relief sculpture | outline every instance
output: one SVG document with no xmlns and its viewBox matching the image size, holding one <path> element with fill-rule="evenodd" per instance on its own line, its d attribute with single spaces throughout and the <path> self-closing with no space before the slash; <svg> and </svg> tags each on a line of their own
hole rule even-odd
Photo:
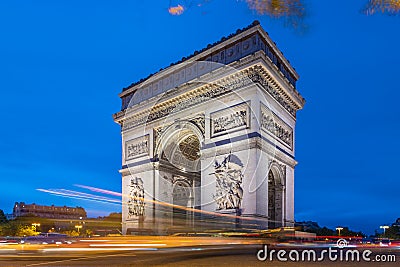
<svg viewBox="0 0 400 267">
<path fill-rule="evenodd" d="M 212 137 L 228 133 L 234 131 L 244 129 L 249 127 L 249 107 L 247 103 L 241 103 L 241 104 L 224 109 L 210 114 L 211 124 L 211 137 Z"/>
<path fill-rule="evenodd" d="M 290 148 L 292 149 L 293 145 L 293 129 L 279 118 L 279 117 L 270 111 L 268 111 L 268 109 L 262 105 L 261 108 L 261 120 L 260 122 L 261 128 L 275 136 L 277 139 L 281 141 Z"/>
<path fill-rule="evenodd" d="M 216 178 L 216 193 L 213 197 L 217 204 L 217 210 L 232 209 L 240 209 L 243 196 L 243 190 L 241 186 L 243 178 L 243 172 L 242 174 L 243 165 L 238 157 L 234 155 L 230 154 L 219 164 L 216 160 L 214 167 L 215 172 L 213 173 Z"/>
<path fill-rule="evenodd" d="M 125 145 L 126 146 L 125 150 L 126 156 L 125 155 L 125 160 L 129 160 L 142 155 L 145 155 L 149 153 L 149 136 L 148 135 L 127 141 Z"/>
<path fill-rule="evenodd" d="M 129 186 L 129 190 L 128 211 L 128 218 L 132 218 L 134 216 L 143 216 L 144 214 L 145 207 L 144 198 L 144 189 L 143 182 L 141 178 L 132 178 Z"/>
<path fill-rule="evenodd" d="M 221 117 L 214 119 L 214 132 L 215 134 L 219 133 L 238 127 L 247 125 L 247 121 L 246 110 L 242 110 L 231 114 L 230 115 Z"/>
</svg>

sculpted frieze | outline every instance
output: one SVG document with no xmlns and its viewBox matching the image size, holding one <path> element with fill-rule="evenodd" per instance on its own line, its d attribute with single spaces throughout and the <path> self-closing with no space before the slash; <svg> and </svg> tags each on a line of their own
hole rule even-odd
<svg viewBox="0 0 400 267">
<path fill-rule="evenodd" d="M 291 149 L 293 148 L 293 129 L 275 114 L 262 104 L 261 105 L 261 116 L 260 125 L 262 129 L 271 134 Z"/>
<path fill-rule="evenodd" d="M 145 135 L 145 136 L 140 137 L 126 141 L 125 144 L 125 160 L 130 160 L 143 155 L 148 155 L 149 153 L 149 135 Z"/>
<path fill-rule="evenodd" d="M 241 103 L 241 104 L 230 107 L 210 114 L 211 130 L 211 138 L 216 136 L 225 134 L 234 131 L 247 128 L 249 127 L 250 113 L 249 105 L 246 103 Z"/>
<path fill-rule="evenodd" d="M 124 121 L 122 125 L 122 131 L 127 130 L 142 124 L 147 123 L 176 112 L 189 108 L 193 106 L 207 101 L 213 98 L 223 95 L 239 88 L 244 87 L 253 83 L 258 83 L 294 117 L 298 108 L 292 103 L 285 99 L 280 91 L 265 78 L 260 68 L 253 68 L 234 75 L 234 76 L 205 86 L 187 95 L 172 100 L 166 105 L 155 107 L 149 111 L 136 115 L 128 120 Z"/>
</svg>

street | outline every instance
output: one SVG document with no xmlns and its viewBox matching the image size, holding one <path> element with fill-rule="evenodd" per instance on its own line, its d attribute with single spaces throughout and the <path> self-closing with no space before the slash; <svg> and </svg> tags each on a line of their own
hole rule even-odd
<svg viewBox="0 0 400 267">
<path fill-rule="evenodd" d="M 257 260 L 257 253 L 267 243 L 265 239 L 199 237 L 141 237 L 129 238 L 100 239 L 83 239 L 73 244 L 45 245 L 25 245 L 17 244 L 0 247 L 0 266 L 321 266 L 321 264 L 331 266 L 397 266 L 400 259 L 400 251 L 398 247 L 368 247 L 372 252 L 371 261 L 339 261 L 330 261 L 328 257 L 324 257 L 322 261 L 293 261 L 289 259 L 285 262 L 281 262 L 275 256 L 264 261 Z M 311 244 L 288 246 L 284 244 L 269 243 L 269 251 L 285 250 L 288 256 L 290 250 L 297 250 L 301 256 L 302 250 L 313 249 L 319 254 L 327 247 L 318 247 Z M 396 255 L 395 262 L 376 262 L 373 255 Z M 368 248 L 356 248 L 361 252 Z"/>
</svg>

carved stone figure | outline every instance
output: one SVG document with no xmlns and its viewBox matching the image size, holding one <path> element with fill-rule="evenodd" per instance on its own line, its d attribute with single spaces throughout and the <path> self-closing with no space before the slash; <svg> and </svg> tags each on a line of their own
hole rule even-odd
<svg viewBox="0 0 400 267">
<path fill-rule="evenodd" d="M 243 178 L 243 172 L 242 174 L 243 165 L 240 160 L 235 155 L 229 154 L 220 164 L 216 160 L 214 167 L 215 172 L 213 173 L 216 178 L 216 194 L 217 195 L 213 196 L 217 204 L 217 210 L 230 209 L 240 209 L 241 203 L 243 196 L 243 190 L 241 186 Z"/>
<path fill-rule="evenodd" d="M 149 136 L 148 135 L 141 137 L 130 140 L 126 142 L 126 160 L 129 160 L 141 155 L 150 153 L 149 152 Z"/>
<path fill-rule="evenodd" d="M 290 126 L 289 126 L 277 117 L 272 114 L 269 114 L 266 110 L 265 112 L 265 108 L 261 108 L 261 121 L 260 123 L 261 127 L 275 136 L 291 148 L 292 148 L 293 144 L 293 131 Z"/>
<path fill-rule="evenodd" d="M 145 207 L 144 198 L 144 188 L 142 179 L 137 177 L 131 179 L 129 194 L 128 207 L 128 218 L 132 218 L 134 216 L 144 216 Z"/>
</svg>

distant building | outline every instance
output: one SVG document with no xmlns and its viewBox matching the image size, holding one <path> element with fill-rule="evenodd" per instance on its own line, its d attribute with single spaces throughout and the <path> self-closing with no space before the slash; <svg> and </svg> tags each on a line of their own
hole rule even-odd
<svg viewBox="0 0 400 267">
<path fill-rule="evenodd" d="M 13 209 L 13 217 L 16 218 L 22 216 L 29 216 L 27 215 L 35 216 L 43 218 L 66 219 L 75 219 L 86 218 L 87 214 L 84 208 L 80 207 L 55 206 L 53 205 L 49 206 L 33 204 L 26 204 L 23 202 L 16 202 Z"/>
<path fill-rule="evenodd" d="M 7 220 L 13 220 L 14 219 L 14 215 L 12 214 L 5 214 Z"/>
<path fill-rule="evenodd" d="M 398 218 L 393 224 L 393 226 L 395 226 L 400 227 L 400 218 Z"/>
</svg>

